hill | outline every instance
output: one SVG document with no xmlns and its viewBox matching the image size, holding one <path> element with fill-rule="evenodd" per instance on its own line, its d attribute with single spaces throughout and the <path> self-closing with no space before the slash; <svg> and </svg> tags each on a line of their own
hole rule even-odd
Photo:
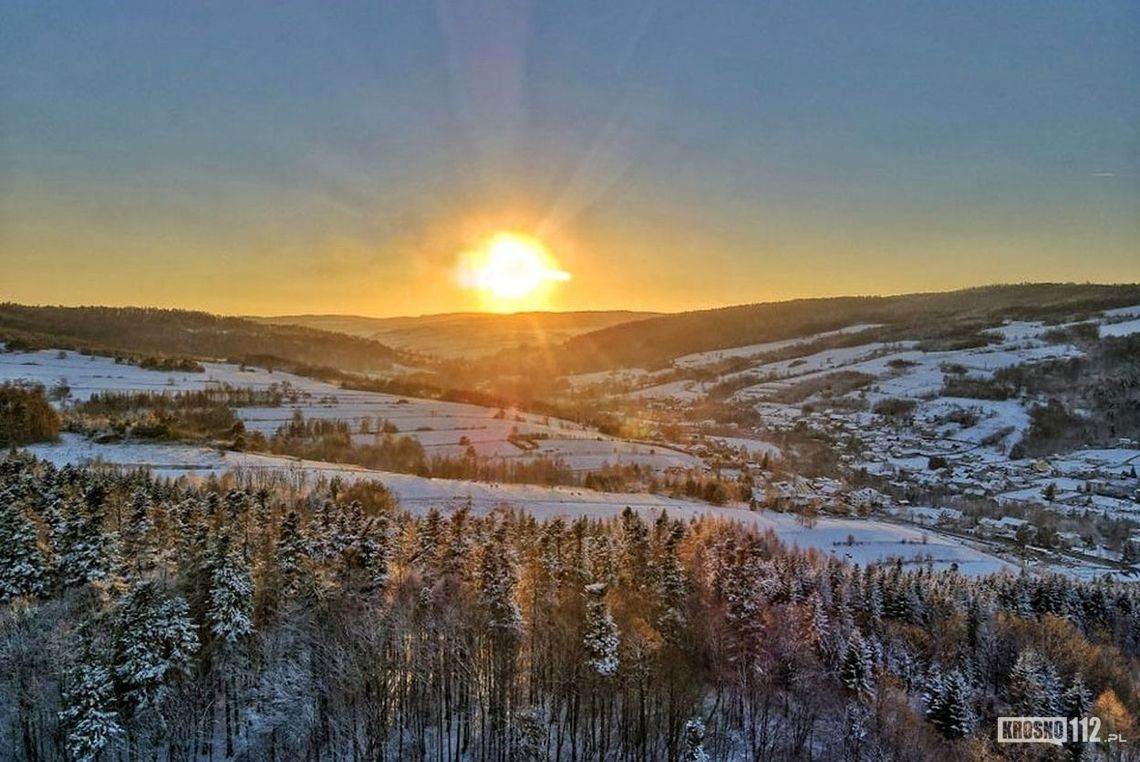
<svg viewBox="0 0 1140 762">
<path fill-rule="evenodd" d="M 333 367 L 360 372 L 380 370 L 391 366 L 398 356 L 397 351 L 374 340 L 297 326 L 262 324 L 242 318 L 216 316 L 202 312 L 138 308 L 31 306 L 3 303 L 0 307 L 0 340 L 27 348 L 60 347 L 137 357 L 219 359 L 268 365 L 278 364 Z"/>
<path fill-rule="evenodd" d="M 587 372 L 627 367 L 662 368 L 675 358 L 692 353 L 798 338 L 860 324 L 877 324 L 883 326 L 879 339 L 952 339 L 956 334 L 967 340 L 969 334 L 1005 319 L 1069 319 L 1107 309 L 1140 303 L 1140 285 L 1042 284 L 1022 284 L 980 287 L 950 292 L 912 294 L 886 297 L 846 297 L 811 299 L 745 305 L 662 316 L 620 324 L 569 339 L 562 348 L 562 367 L 569 372 Z"/>
<path fill-rule="evenodd" d="M 395 348 L 447 358 L 477 357 L 522 347 L 556 346 L 575 336 L 629 322 L 658 316 L 659 313 L 623 311 L 586 311 L 582 312 L 533 312 L 509 314 L 457 313 L 410 317 L 376 318 L 336 315 L 301 315 L 255 318 L 249 319 L 267 325 L 295 325 L 373 339 Z"/>
</svg>

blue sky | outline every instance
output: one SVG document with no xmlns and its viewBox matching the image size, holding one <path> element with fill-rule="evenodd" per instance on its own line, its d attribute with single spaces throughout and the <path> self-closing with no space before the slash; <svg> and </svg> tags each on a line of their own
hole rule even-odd
<svg viewBox="0 0 1140 762">
<path fill-rule="evenodd" d="M 0 261 L 7 265 L 0 298 L 38 302 L 154 303 L 235 312 L 345 312 L 393 314 L 447 311 L 474 306 L 448 275 L 458 250 L 500 227 L 538 233 L 574 275 L 549 306 L 556 308 L 684 308 L 832 293 L 888 293 L 1020 280 L 1140 281 L 1140 5 L 1133 2 L 777 3 L 757 2 L 437 2 L 304 3 L 8 2 L 0 10 Z"/>
</svg>

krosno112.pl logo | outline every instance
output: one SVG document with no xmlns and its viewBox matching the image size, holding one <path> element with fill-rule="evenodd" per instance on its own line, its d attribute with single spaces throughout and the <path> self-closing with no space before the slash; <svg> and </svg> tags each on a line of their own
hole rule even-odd
<svg viewBox="0 0 1140 762">
<path fill-rule="evenodd" d="M 1069 743 L 1125 743 L 1126 739 L 1119 734 L 1114 733 L 1101 736 L 1101 720 L 1097 717 L 999 717 L 997 723 L 997 743 L 1042 743 L 1058 745 Z"/>
</svg>

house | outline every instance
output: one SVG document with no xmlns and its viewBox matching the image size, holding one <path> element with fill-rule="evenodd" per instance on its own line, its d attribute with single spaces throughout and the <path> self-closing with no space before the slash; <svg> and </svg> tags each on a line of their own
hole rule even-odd
<svg viewBox="0 0 1140 762">
<path fill-rule="evenodd" d="M 987 518 L 978 519 L 978 531 L 981 536 L 1012 538 L 1016 536 L 1018 530 L 1029 523 L 1025 520 L 1013 517 L 1003 517 L 999 519 Z"/>
</svg>

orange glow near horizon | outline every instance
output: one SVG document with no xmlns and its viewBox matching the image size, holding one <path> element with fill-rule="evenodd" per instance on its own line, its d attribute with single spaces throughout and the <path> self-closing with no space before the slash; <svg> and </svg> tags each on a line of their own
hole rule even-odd
<svg viewBox="0 0 1140 762">
<path fill-rule="evenodd" d="M 477 292 L 485 309 L 495 312 L 509 312 L 538 309 L 548 306 L 548 298 L 556 284 L 570 280 L 570 274 L 560 268 L 556 260 L 541 241 L 528 235 L 502 230 L 492 235 L 477 248 L 460 253 L 455 271 L 456 280 L 461 287 Z"/>
</svg>

